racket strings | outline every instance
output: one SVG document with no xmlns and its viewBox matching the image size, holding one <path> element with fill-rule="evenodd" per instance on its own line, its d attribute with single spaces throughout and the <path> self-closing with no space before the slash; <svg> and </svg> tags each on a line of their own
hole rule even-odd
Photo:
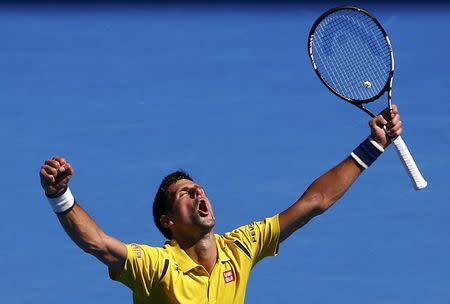
<svg viewBox="0 0 450 304">
<path fill-rule="evenodd" d="M 351 86 L 348 86 L 348 84 L 358 84 L 360 88 L 364 82 L 373 89 L 377 89 L 377 85 L 372 87 L 372 83 L 380 85 L 379 78 L 370 79 L 367 76 L 367 67 L 376 68 L 379 70 L 378 66 L 373 64 L 368 56 L 363 55 L 368 52 L 367 47 L 368 46 L 360 43 L 368 41 L 371 44 L 371 40 L 365 38 L 361 32 L 360 27 L 364 25 L 361 24 L 361 20 L 356 19 L 354 23 L 348 23 L 348 15 L 343 18 L 337 19 L 339 22 L 335 24 L 332 29 L 338 36 L 338 46 L 349 46 L 347 47 L 338 49 L 335 47 L 336 56 L 329 58 L 335 62 L 327 66 L 333 70 L 332 76 L 336 76 L 331 80 L 335 83 L 338 84 L 341 91 L 345 91 L 349 89 L 355 89 Z M 360 39 L 352 39 L 352 37 L 348 37 L 347 29 L 348 30 Z M 356 90 L 356 93 L 366 93 L 367 91 Z M 355 63 L 356 58 L 359 60 L 357 66 Z M 337 81 L 344 77 L 344 82 Z M 364 99 L 365 96 L 359 95 L 360 99 Z M 343 71 L 341 76 L 337 71 Z M 346 26 L 347 28 L 342 29 L 342 26 Z M 347 84 L 347 87 L 342 85 L 342 84 Z M 368 80 L 370 84 L 367 83 Z"/>
<path fill-rule="evenodd" d="M 365 39 L 364 33 L 361 33 L 361 20 L 349 20 L 348 15 L 340 18 L 334 18 L 331 22 L 327 23 L 328 29 L 332 31 L 337 40 L 335 42 L 334 51 L 329 50 L 334 46 L 326 45 L 328 55 L 336 55 L 329 58 L 334 62 L 323 61 L 326 67 L 331 72 L 332 82 L 337 84 L 340 91 L 347 91 L 350 87 L 341 85 L 344 84 L 354 84 L 357 82 L 362 83 L 361 80 L 362 75 L 366 76 L 362 67 L 378 67 L 372 65 L 367 56 L 361 56 L 368 50 L 365 50 L 366 45 L 361 45 L 361 41 L 371 43 L 371 40 Z M 350 39 L 353 37 L 348 37 L 348 30 L 349 30 L 360 39 Z M 356 58 L 359 58 L 359 64 L 357 67 L 354 63 Z M 349 45 L 349 47 L 343 48 L 340 46 L 346 46 Z M 377 78 L 376 82 L 379 86 L 379 82 Z M 341 48 L 336 48 L 336 42 L 339 47 Z M 343 72 L 341 76 L 339 71 Z M 338 81 L 344 79 L 344 82 Z M 366 81 L 365 82 L 369 80 L 365 77 Z"/>
<path fill-rule="evenodd" d="M 319 73 L 323 79 L 331 88 L 344 97 L 354 100 L 369 100 L 383 91 L 388 80 L 391 69 L 390 47 L 383 32 L 374 20 L 365 14 L 354 10 L 341 10 L 327 16 L 319 23 L 314 32 L 314 39 L 312 45 L 313 56 Z"/>
</svg>

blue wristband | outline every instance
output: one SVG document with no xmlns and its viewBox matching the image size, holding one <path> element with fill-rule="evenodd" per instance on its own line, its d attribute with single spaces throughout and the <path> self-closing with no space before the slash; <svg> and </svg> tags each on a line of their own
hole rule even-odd
<svg viewBox="0 0 450 304">
<path fill-rule="evenodd" d="M 375 141 L 369 137 L 360 144 L 351 154 L 351 156 L 362 168 L 367 169 L 384 151 L 383 147 Z"/>
</svg>

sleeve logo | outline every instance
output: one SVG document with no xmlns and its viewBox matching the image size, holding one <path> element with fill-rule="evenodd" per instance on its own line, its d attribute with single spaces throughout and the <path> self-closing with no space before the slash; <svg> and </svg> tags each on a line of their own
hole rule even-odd
<svg viewBox="0 0 450 304">
<path fill-rule="evenodd" d="M 138 246 L 134 244 L 132 245 L 131 246 L 131 247 L 135 254 L 137 258 L 141 258 L 142 254 L 140 249 L 139 246 Z"/>
<path fill-rule="evenodd" d="M 224 272 L 223 275 L 224 279 L 226 284 L 231 282 L 235 281 L 235 277 L 234 273 L 232 269 L 229 270 Z"/>
<path fill-rule="evenodd" d="M 249 232 L 251 238 L 253 243 L 256 243 L 257 242 L 256 238 L 256 234 L 254 225 L 253 223 L 248 225 L 247 225 Z"/>
</svg>

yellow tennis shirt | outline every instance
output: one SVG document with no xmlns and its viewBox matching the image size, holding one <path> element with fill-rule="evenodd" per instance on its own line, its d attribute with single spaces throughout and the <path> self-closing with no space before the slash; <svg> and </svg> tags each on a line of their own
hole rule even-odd
<svg viewBox="0 0 450 304">
<path fill-rule="evenodd" d="M 162 247 L 153 247 L 145 245 L 127 244 L 127 258 L 121 273 L 110 272 L 111 279 L 121 282 L 130 288 L 133 292 L 133 299 L 135 304 L 153 303 L 161 303 L 204 304 L 208 303 L 229 304 L 235 304 L 244 303 L 246 288 L 250 272 L 254 265 L 265 257 L 277 255 L 280 232 L 278 215 L 260 222 L 256 222 L 243 226 L 223 235 L 215 235 L 218 252 L 218 259 L 210 276 L 204 268 L 193 261 L 179 246 L 175 240 L 168 242 Z"/>
</svg>

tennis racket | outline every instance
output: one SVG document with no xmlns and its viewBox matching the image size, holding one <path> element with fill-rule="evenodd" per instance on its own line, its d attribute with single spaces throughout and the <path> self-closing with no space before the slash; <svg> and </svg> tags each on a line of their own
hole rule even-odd
<svg viewBox="0 0 450 304">
<path fill-rule="evenodd" d="M 314 69 L 319 78 L 331 92 L 362 110 L 372 117 L 376 116 L 364 105 L 376 100 L 387 92 L 388 107 L 392 109 L 391 105 L 394 68 L 394 59 L 392 45 L 385 31 L 377 19 L 365 10 L 352 6 L 341 6 L 329 10 L 320 16 L 313 25 L 308 38 L 308 52 Z M 426 187 L 427 183 L 420 172 L 403 139 L 399 136 L 391 139 L 413 183 L 415 189 L 419 190 Z"/>
</svg>

